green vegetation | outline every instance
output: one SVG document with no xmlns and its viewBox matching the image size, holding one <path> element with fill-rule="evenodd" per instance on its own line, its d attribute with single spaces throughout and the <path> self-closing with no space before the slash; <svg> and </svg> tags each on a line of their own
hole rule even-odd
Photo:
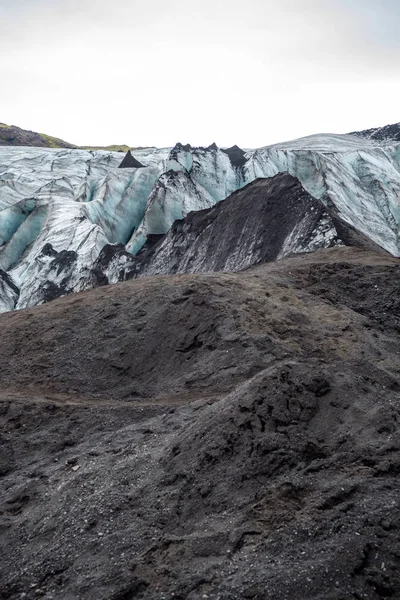
<svg viewBox="0 0 400 600">
<path fill-rule="evenodd" d="M 60 139 L 46 134 L 41 133 L 39 134 L 49 145 L 49 147 L 53 148 L 72 147 L 76 147 L 71 144 L 67 143 Z"/>
<path fill-rule="evenodd" d="M 102 150 L 118 152 L 126 152 L 131 149 L 131 147 L 126 145 L 110 145 L 108 146 L 82 146 L 78 147 L 81 149 L 88 150 Z"/>
<path fill-rule="evenodd" d="M 79 146 L 71 144 L 59 138 L 42 133 L 38 133 L 21 129 L 15 126 L 11 126 L 0 122 L 0 130 L 2 129 L 13 130 L 9 133 L 3 132 L 0 141 L 2 143 L 5 141 L 14 145 L 42 146 L 40 139 L 45 143 L 47 147 L 54 148 L 65 148 L 89 150 L 103 150 L 111 152 L 123 152 L 125 153 L 132 148 L 126 144 L 118 145 L 96 146 Z M 14 137 L 10 136 L 10 134 L 16 133 Z"/>
</svg>

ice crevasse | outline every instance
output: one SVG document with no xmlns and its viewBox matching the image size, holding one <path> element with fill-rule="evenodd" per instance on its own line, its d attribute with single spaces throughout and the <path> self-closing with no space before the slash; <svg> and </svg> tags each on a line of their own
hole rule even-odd
<svg viewBox="0 0 400 600">
<path fill-rule="evenodd" d="M 400 143 L 391 141 L 379 142 L 350 136 L 319 135 L 241 153 L 242 160 L 237 161 L 238 149 L 230 152 L 213 145 L 207 148 L 195 148 L 178 144 L 173 148 L 150 148 L 134 150 L 134 157 L 144 166 L 119 169 L 123 154 L 101 151 L 8 147 L 0 147 L 0 272 L 5 274 L 0 280 L 1 310 L 26 307 L 44 300 L 38 290 L 42 285 L 66 286 L 66 291 L 80 291 L 88 286 L 88 273 L 105 245 L 119 243 L 131 254 L 137 254 L 150 234 L 164 234 L 174 222 L 191 212 L 210 207 L 257 178 L 269 178 L 281 172 L 287 172 L 299 179 L 305 190 L 327 206 L 333 207 L 340 217 L 381 247 L 395 256 L 400 256 L 399 224 L 400 220 Z"/>
</svg>

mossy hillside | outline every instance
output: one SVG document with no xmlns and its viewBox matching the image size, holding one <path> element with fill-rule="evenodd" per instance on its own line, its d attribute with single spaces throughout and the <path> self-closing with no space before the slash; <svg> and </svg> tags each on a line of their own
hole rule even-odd
<svg viewBox="0 0 400 600">
<path fill-rule="evenodd" d="M 61 148 L 66 146 L 71 147 L 78 147 L 71 144 L 67 143 L 60 139 L 46 134 L 40 133 L 39 135 L 41 136 L 43 140 L 47 143 L 49 147 L 54 148 Z"/>
<path fill-rule="evenodd" d="M 88 150 L 88 151 L 95 150 L 101 150 L 117 152 L 126 152 L 131 149 L 131 147 L 126 145 L 110 145 L 106 146 L 80 146 L 81 149 Z"/>
<path fill-rule="evenodd" d="M 0 131 L 3 130 L 3 134 L 1 139 L 11 145 L 23 145 L 40 147 L 44 146 L 52 148 L 62 148 L 81 149 L 90 151 L 93 150 L 102 150 L 112 152 L 123 152 L 125 153 L 132 148 L 125 144 L 117 144 L 101 146 L 80 146 L 68 143 L 61 139 L 44 133 L 38 133 L 21 129 L 15 126 L 11 126 L 4 123 L 0 123 Z M 15 137 L 9 135 L 15 133 Z"/>
</svg>

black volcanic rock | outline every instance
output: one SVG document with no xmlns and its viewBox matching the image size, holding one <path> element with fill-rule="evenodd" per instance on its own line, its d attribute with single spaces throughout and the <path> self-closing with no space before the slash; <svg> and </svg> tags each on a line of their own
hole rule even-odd
<svg viewBox="0 0 400 600">
<path fill-rule="evenodd" d="M 259 263 L 272 261 L 300 251 L 308 251 L 341 243 L 332 218 L 323 204 L 309 195 L 295 177 L 285 173 L 270 179 L 258 179 L 209 209 L 191 213 L 185 219 L 175 222 L 170 230 L 156 245 L 136 257 L 136 276 L 192 272 L 219 271 L 237 271 Z"/>
<path fill-rule="evenodd" d="M 0 270 L 0 281 L 3 282 L 17 295 L 19 294 L 19 290 L 18 288 L 13 281 L 10 276 L 7 272 L 1 269 Z"/>
<path fill-rule="evenodd" d="M 102 249 L 90 272 L 89 279 L 90 285 L 87 287 L 95 287 L 108 284 L 114 281 L 124 281 L 131 269 L 130 268 L 135 259 L 131 254 L 127 252 L 123 244 L 107 244 Z M 110 282 L 110 273 L 112 273 L 112 279 Z"/>
<path fill-rule="evenodd" d="M 247 160 L 245 156 L 245 152 L 239 147 L 236 145 L 226 149 L 222 149 L 222 151 L 228 155 L 230 159 L 232 165 L 239 168 L 243 166 L 246 162 Z"/>
<path fill-rule="evenodd" d="M 1 269 L 0 270 L 0 307 L 2 311 L 6 311 L 13 310 L 17 301 L 19 297 L 20 291 L 13 281 L 9 274 Z"/>
<path fill-rule="evenodd" d="M 67 294 L 74 290 L 71 284 L 74 272 L 77 268 L 77 253 L 74 251 L 62 250 L 58 253 L 52 248 L 51 244 L 46 244 L 42 250 L 42 254 L 53 259 L 48 265 L 48 279 L 45 280 L 38 291 L 38 295 L 44 302 L 48 302 Z"/>
<path fill-rule="evenodd" d="M 353 135 L 373 140 L 382 141 L 395 141 L 400 142 L 400 122 L 399 123 L 387 125 L 383 127 L 353 132 L 349 135 Z"/>
<path fill-rule="evenodd" d="M 170 152 L 172 156 L 176 155 L 179 151 L 192 152 L 197 152 L 195 151 L 206 152 L 208 151 L 213 152 L 220 150 L 215 142 L 206 147 L 204 146 L 193 146 L 190 144 L 182 144 L 181 142 L 177 142 Z"/>
<path fill-rule="evenodd" d="M 190 213 L 187 217 L 174 223 L 168 233 L 158 239 L 149 240 L 142 249 L 126 266 L 126 272 L 120 280 L 159 274 L 191 273 L 213 271 L 238 271 L 260 263 L 269 262 L 299 253 L 340 245 L 356 246 L 378 252 L 386 253 L 371 240 L 344 221 L 334 205 L 328 202 L 327 206 L 307 193 L 297 179 L 285 172 L 268 179 L 259 179 L 249 184 L 209 209 Z"/>
<path fill-rule="evenodd" d="M 175 153 L 183 150 L 184 151 L 188 151 L 192 150 L 192 148 L 191 144 L 182 144 L 181 142 L 177 142 L 173 148 L 172 147 L 171 153 Z"/>
<path fill-rule="evenodd" d="M 130 150 L 128 150 L 123 160 L 119 166 L 118 168 L 141 168 L 145 166 L 137 160 L 132 154 Z"/>
<path fill-rule="evenodd" d="M 400 598 L 400 508 L 399 261 L 391 257 L 340 246 L 234 273 L 214 273 L 142 279 L 76 294 L 45 305 L 0 315 L 0 532 L 0 599 L 109 600 L 218 600 L 372 600 Z"/>
<path fill-rule="evenodd" d="M 41 253 L 44 256 L 50 257 L 54 257 L 57 256 L 58 253 L 57 252 L 50 243 L 48 243 L 43 246 Z"/>
</svg>

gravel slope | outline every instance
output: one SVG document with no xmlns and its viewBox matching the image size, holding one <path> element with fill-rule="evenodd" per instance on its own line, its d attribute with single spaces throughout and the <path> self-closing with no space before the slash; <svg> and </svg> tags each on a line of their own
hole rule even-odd
<svg viewBox="0 0 400 600">
<path fill-rule="evenodd" d="M 334 248 L 232 274 L 221 273 L 145 278 L 73 295 L 36 308 L 0 315 L 1 337 L 0 537 L 0 599 L 179 599 L 330 600 L 400 598 L 400 494 L 400 367 L 399 260 L 353 248 Z"/>
</svg>

